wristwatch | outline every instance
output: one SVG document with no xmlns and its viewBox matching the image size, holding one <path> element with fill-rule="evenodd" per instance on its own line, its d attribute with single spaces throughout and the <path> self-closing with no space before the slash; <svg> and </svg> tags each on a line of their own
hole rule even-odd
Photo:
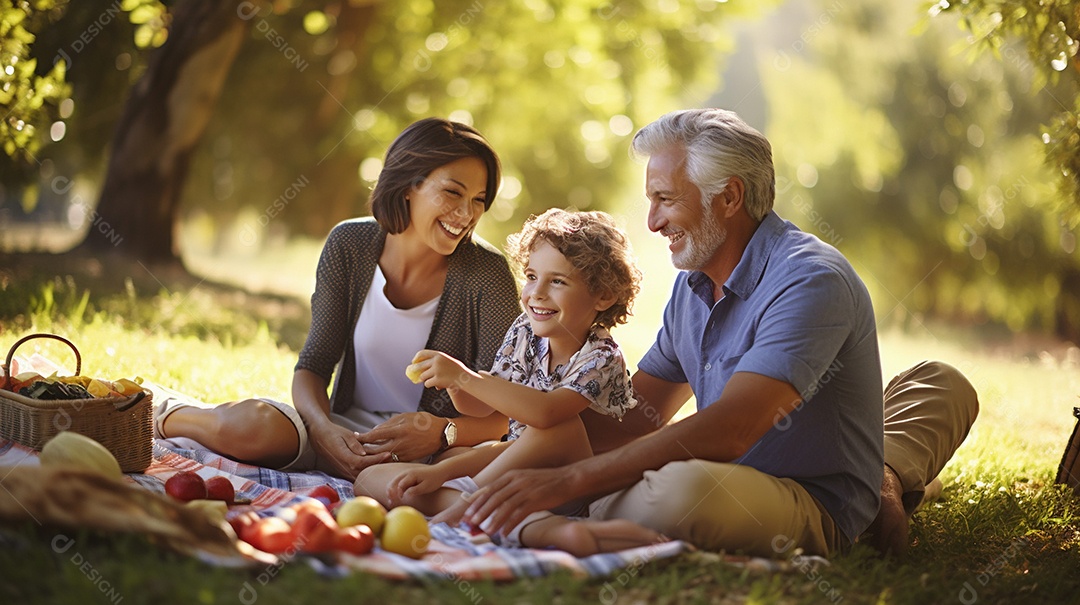
<svg viewBox="0 0 1080 605">
<path fill-rule="evenodd" d="M 448 423 L 444 429 L 441 440 L 443 450 L 453 446 L 456 442 L 457 438 L 457 429 L 456 425 L 452 420 L 448 420 Z"/>
</svg>

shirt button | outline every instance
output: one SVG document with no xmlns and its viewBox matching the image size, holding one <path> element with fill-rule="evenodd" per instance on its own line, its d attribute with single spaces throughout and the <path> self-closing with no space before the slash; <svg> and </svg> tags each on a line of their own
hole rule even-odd
<svg viewBox="0 0 1080 605">
<path fill-rule="evenodd" d="M 705 370 L 707 371 L 711 370 L 711 363 L 706 363 L 704 367 Z"/>
</svg>

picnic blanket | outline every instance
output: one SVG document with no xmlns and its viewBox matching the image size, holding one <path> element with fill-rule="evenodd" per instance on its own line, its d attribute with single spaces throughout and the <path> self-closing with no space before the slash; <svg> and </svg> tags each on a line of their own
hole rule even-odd
<svg viewBox="0 0 1080 605">
<path fill-rule="evenodd" d="M 690 544 L 680 541 L 663 542 L 633 549 L 578 558 L 563 551 L 500 547 L 484 537 L 473 536 L 469 531 L 442 523 L 430 525 L 432 540 L 426 555 L 416 560 L 377 548 L 368 555 L 356 556 L 345 553 L 313 555 L 295 554 L 279 557 L 260 552 L 236 540 L 228 529 L 220 528 L 231 549 L 214 531 L 203 528 L 192 535 L 178 535 L 176 527 L 190 527 L 197 519 L 179 517 L 175 509 L 181 508 L 164 495 L 164 481 L 179 471 L 195 471 L 204 478 L 222 474 L 232 482 L 238 499 L 251 500 L 243 506 L 263 516 L 286 516 L 288 507 L 306 499 L 317 486 L 329 485 L 343 498 L 353 498 L 352 483 L 317 471 L 288 473 L 238 462 L 216 454 L 185 438 L 155 441 L 151 466 L 143 473 L 124 475 L 126 484 L 140 488 L 119 496 L 122 488 L 110 485 L 109 499 L 136 499 L 144 509 L 150 507 L 156 517 L 126 531 L 141 531 L 160 537 L 167 545 L 214 565 L 264 567 L 304 561 L 324 575 L 337 576 L 366 571 L 389 579 L 509 580 L 520 577 L 538 577 L 561 571 L 580 577 L 604 577 L 626 568 L 638 568 L 649 561 L 671 557 L 694 550 Z M 39 465 L 36 451 L 10 441 L 0 440 L 0 484 Z M 789 562 L 759 558 L 703 553 L 710 562 L 720 562 L 763 571 L 780 571 L 792 568 Z M 18 497 L 0 492 L 0 517 L 5 513 L 4 495 L 8 496 L 7 509 L 17 514 L 19 507 L 31 513 Z M 80 519 L 60 517 L 62 522 L 90 524 L 102 529 L 121 529 L 85 515 Z M 36 355 L 21 364 L 63 373 L 54 363 Z M 23 477 L 23 485 L 34 481 Z"/>
<path fill-rule="evenodd" d="M 499 547 L 484 538 L 478 539 L 466 530 L 441 523 L 431 525 L 432 540 L 427 554 L 419 561 L 377 548 L 370 554 L 359 557 L 341 553 L 316 557 L 302 554 L 280 558 L 262 555 L 249 557 L 250 566 L 281 564 L 294 560 L 305 561 L 326 575 L 342 575 L 356 571 L 363 571 L 394 579 L 437 579 L 472 580 L 483 579 L 506 580 L 526 576 L 542 576 L 561 570 L 583 577 L 605 576 L 625 567 L 638 566 L 650 560 L 674 556 L 690 549 L 685 542 L 668 542 L 617 552 L 578 558 L 562 551 Z M 262 517 L 284 514 L 287 507 L 308 498 L 307 494 L 320 485 L 330 485 L 344 497 L 352 497 L 352 483 L 319 472 L 287 473 L 237 462 L 202 449 L 166 448 L 159 442 L 154 445 L 154 461 L 143 474 L 126 474 L 126 481 L 151 492 L 164 493 L 164 482 L 178 471 L 195 471 L 205 478 L 216 475 L 226 476 L 233 483 L 238 498 L 251 500 L 251 504 L 237 505 L 257 511 Z M 0 467 L 38 466 L 37 452 L 13 442 L 0 440 Z M 218 548 L 180 548 L 211 564 L 235 566 L 243 564 L 238 554 L 252 555 L 251 549 L 243 549 L 229 557 Z"/>
</svg>

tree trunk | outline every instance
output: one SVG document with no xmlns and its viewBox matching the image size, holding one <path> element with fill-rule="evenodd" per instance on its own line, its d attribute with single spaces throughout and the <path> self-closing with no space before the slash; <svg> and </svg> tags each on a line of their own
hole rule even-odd
<svg viewBox="0 0 1080 605">
<path fill-rule="evenodd" d="M 1056 335 L 1075 344 L 1080 344 L 1080 271 L 1070 267 L 1063 272 L 1061 286 L 1056 303 L 1055 330 Z"/>
<path fill-rule="evenodd" d="M 239 1 L 201 0 L 182 0 L 175 5 L 167 41 L 150 55 L 145 73 L 131 91 L 112 142 L 111 155 L 99 203 L 84 245 L 93 251 L 116 251 L 124 255 L 151 262 L 174 261 L 178 258 L 174 243 L 174 228 L 191 155 L 204 133 L 230 68 L 248 31 L 250 16 L 238 11 Z"/>
</svg>

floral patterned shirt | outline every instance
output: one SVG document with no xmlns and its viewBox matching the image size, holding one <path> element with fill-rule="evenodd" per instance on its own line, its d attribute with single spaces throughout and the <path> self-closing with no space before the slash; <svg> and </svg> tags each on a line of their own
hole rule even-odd
<svg viewBox="0 0 1080 605">
<path fill-rule="evenodd" d="M 621 419 L 623 415 L 637 404 L 621 350 L 605 328 L 594 327 L 583 346 L 563 365 L 557 366 L 549 373 L 549 344 L 546 338 L 535 336 L 526 315 L 522 314 L 512 324 L 496 354 L 491 371 L 492 375 L 546 392 L 568 387 L 586 397 L 593 411 Z M 512 419 L 509 424 L 509 440 L 517 439 L 527 426 Z"/>
</svg>

